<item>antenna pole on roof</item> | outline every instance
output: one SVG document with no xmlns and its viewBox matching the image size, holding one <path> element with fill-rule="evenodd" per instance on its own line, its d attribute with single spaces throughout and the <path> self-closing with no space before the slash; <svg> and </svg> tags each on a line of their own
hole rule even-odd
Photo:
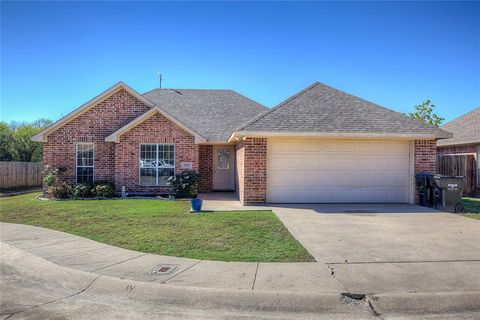
<svg viewBox="0 0 480 320">
<path fill-rule="evenodd" d="M 159 87 L 161 90 L 162 86 L 162 76 L 160 72 L 157 73 L 157 77 L 159 80 Z"/>
</svg>

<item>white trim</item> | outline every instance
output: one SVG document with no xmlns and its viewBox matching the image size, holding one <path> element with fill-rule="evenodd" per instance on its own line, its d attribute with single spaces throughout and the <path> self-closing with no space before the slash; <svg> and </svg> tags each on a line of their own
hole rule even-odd
<svg viewBox="0 0 480 320">
<path fill-rule="evenodd" d="M 409 150 L 409 171 L 410 179 L 409 184 L 410 188 L 409 193 L 409 202 L 410 204 L 414 204 L 415 199 L 414 195 L 415 191 L 415 177 L 414 179 L 415 171 L 415 166 L 414 168 L 415 161 L 415 157 L 414 150 L 415 150 L 414 146 L 415 142 L 414 141 L 410 141 Z"/>
<path fill-rule="evenodd" d="M 440 138 L 435 134 L 412 134 L 378 133 L 374 133 L 354 132 L 350 133 L 340 132 L 289 132 L 264 131 L 241 131 L 237 132 L 233 132 L 228 141 L 229 142 L 237 141 L 245 137 L 280 137 L 284 138 L 293 137 L 318 138 L 337 138 L 360 139 L 370 138 L 375 139 L 381 139 L 390 138 L 409 140 L 431 140 Z"/>
<path fill-rule="evenodd" d="M 105 138 L 105 142 L 109 142 L 120 143 L 120 136 L 131 129 L 139 125 L 155 114 L 159 113 L 179 127 L 195 137 L 195 143 L 200 143 L 208 141 L 199 134 L 193 130 L 187 127 L 182 123 L 177 120 L 167 113 L 162 109 L 156 106 L 141 115 L 114 132 Z"/>
<path fill-rule="evenodd" d="M 156 154 L 156 161 L 158 164 L 159 145 L 169 146 L 173 146 L 173 151 L 174 155 L 173 160 L 173 168 L 174 178 L 176 175 L 176 144 L 174 143 L 139 143 L 139 158 L 136 160 L 140 161 L 141 157 L 141 146 L 144 145 L 154 145 L 156 146 L 155 150 Z M 144 187 L 170 187 L 167 185 L 159 185 L 159 181 L 158 166 L 154 169 L 156 169 L 156 184 L 154 185 L 143 185 L 141 182 L 141 169 L 142 169 L 139 164 L 138 179 L 138 185 Z"/>
<path fill-rule="evenodd" d="M 81 145 L 92 145 L 93 152 L 92 159 L 92 166 L 79 166 L 82 168 L 92 168 L 92 182 L 96 181 L 95 180 L 95 146 L 94 142 L 78 142 L 76 143 L 75 162 L 75 183 L 79 184 L 78 179 L 78 146 Z"/>
<path fill-rule="evenodd" d="M 225 140 L 209 140 L 203 143 L 200 143 L 200 145 L 236 145 L 234 144 L 236 143 L 228 142 Z"/>
</svg>

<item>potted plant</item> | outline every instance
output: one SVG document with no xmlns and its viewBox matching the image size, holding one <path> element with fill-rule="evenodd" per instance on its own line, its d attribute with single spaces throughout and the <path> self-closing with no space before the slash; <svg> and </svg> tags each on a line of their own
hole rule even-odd
<svg viewBox="0 0 480 320">
<path fill-rule="evenodd" d="M 192 211 L 197 212 L 201 212 L 202 204 L 203 204 L 203 200 L 200 198 L 198 198 L 198 195 L 194 195 L 192 200 L 191 201 L 191 205 Z"/>
</svg>

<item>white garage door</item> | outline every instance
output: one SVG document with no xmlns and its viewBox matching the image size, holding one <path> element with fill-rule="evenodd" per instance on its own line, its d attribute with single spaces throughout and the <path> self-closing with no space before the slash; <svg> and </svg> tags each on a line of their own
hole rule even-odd
<svg viewBox="0 0 480 320">
<path fill-rule="evenodd" d="M 410 201 L 410 146 L 409 141 L 349 140 L 269 139 L 268 144 L 267 201 L 271 203 L 402 203 Z"/>
</svg>

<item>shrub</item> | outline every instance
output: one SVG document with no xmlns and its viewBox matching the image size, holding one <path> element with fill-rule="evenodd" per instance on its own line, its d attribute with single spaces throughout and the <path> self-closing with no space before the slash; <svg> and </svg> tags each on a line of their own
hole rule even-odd
<svg viewBox="0 0 480 320">
<path fill-rule="evenodd" d="M 194 195 L 193 193 L 201 179 L 201 176 L 197 172 L 193 171 L 185 171 L 175 176 L 169 178 L 169 185 L 171 185 L 176 196 L 179 197 L 191 197 Z"/>
<path fill-rule="evenodd" d="M 64 182 L 59 182 L 61 183 L 56 183 L 55 185 L 48 187 L 48 193 L 55 198 L 61 199 L 65 199 L 71 197 L 73 194 L 73 190 L 72 186 Z"/>
<path fill-rule="evenodd" d="M 96 183 L 94 189 L 93 188 L 94 193 L 97 197 L 104 198 L 111 198 L 115 196 L 115 185 L 109 182 L 107 183 Z"/>
<path fill-rule="evenodd" d="M 50 167 L 46 166 L 42 172 L 43 178 L 44 176 L 43 181 L 46 186 L 49 187 L 53 186 L 57 182 L 59 173 L 59 169 L 51 169 Z"/>
<path fill-rule="evenodd" d="M 81 183 L 83 184 L 78 184 L 73 187 L 73 197 L 78 198 L 87 198 L 92 196 L 92 185 L 87 183 Z"/>
</svg>

